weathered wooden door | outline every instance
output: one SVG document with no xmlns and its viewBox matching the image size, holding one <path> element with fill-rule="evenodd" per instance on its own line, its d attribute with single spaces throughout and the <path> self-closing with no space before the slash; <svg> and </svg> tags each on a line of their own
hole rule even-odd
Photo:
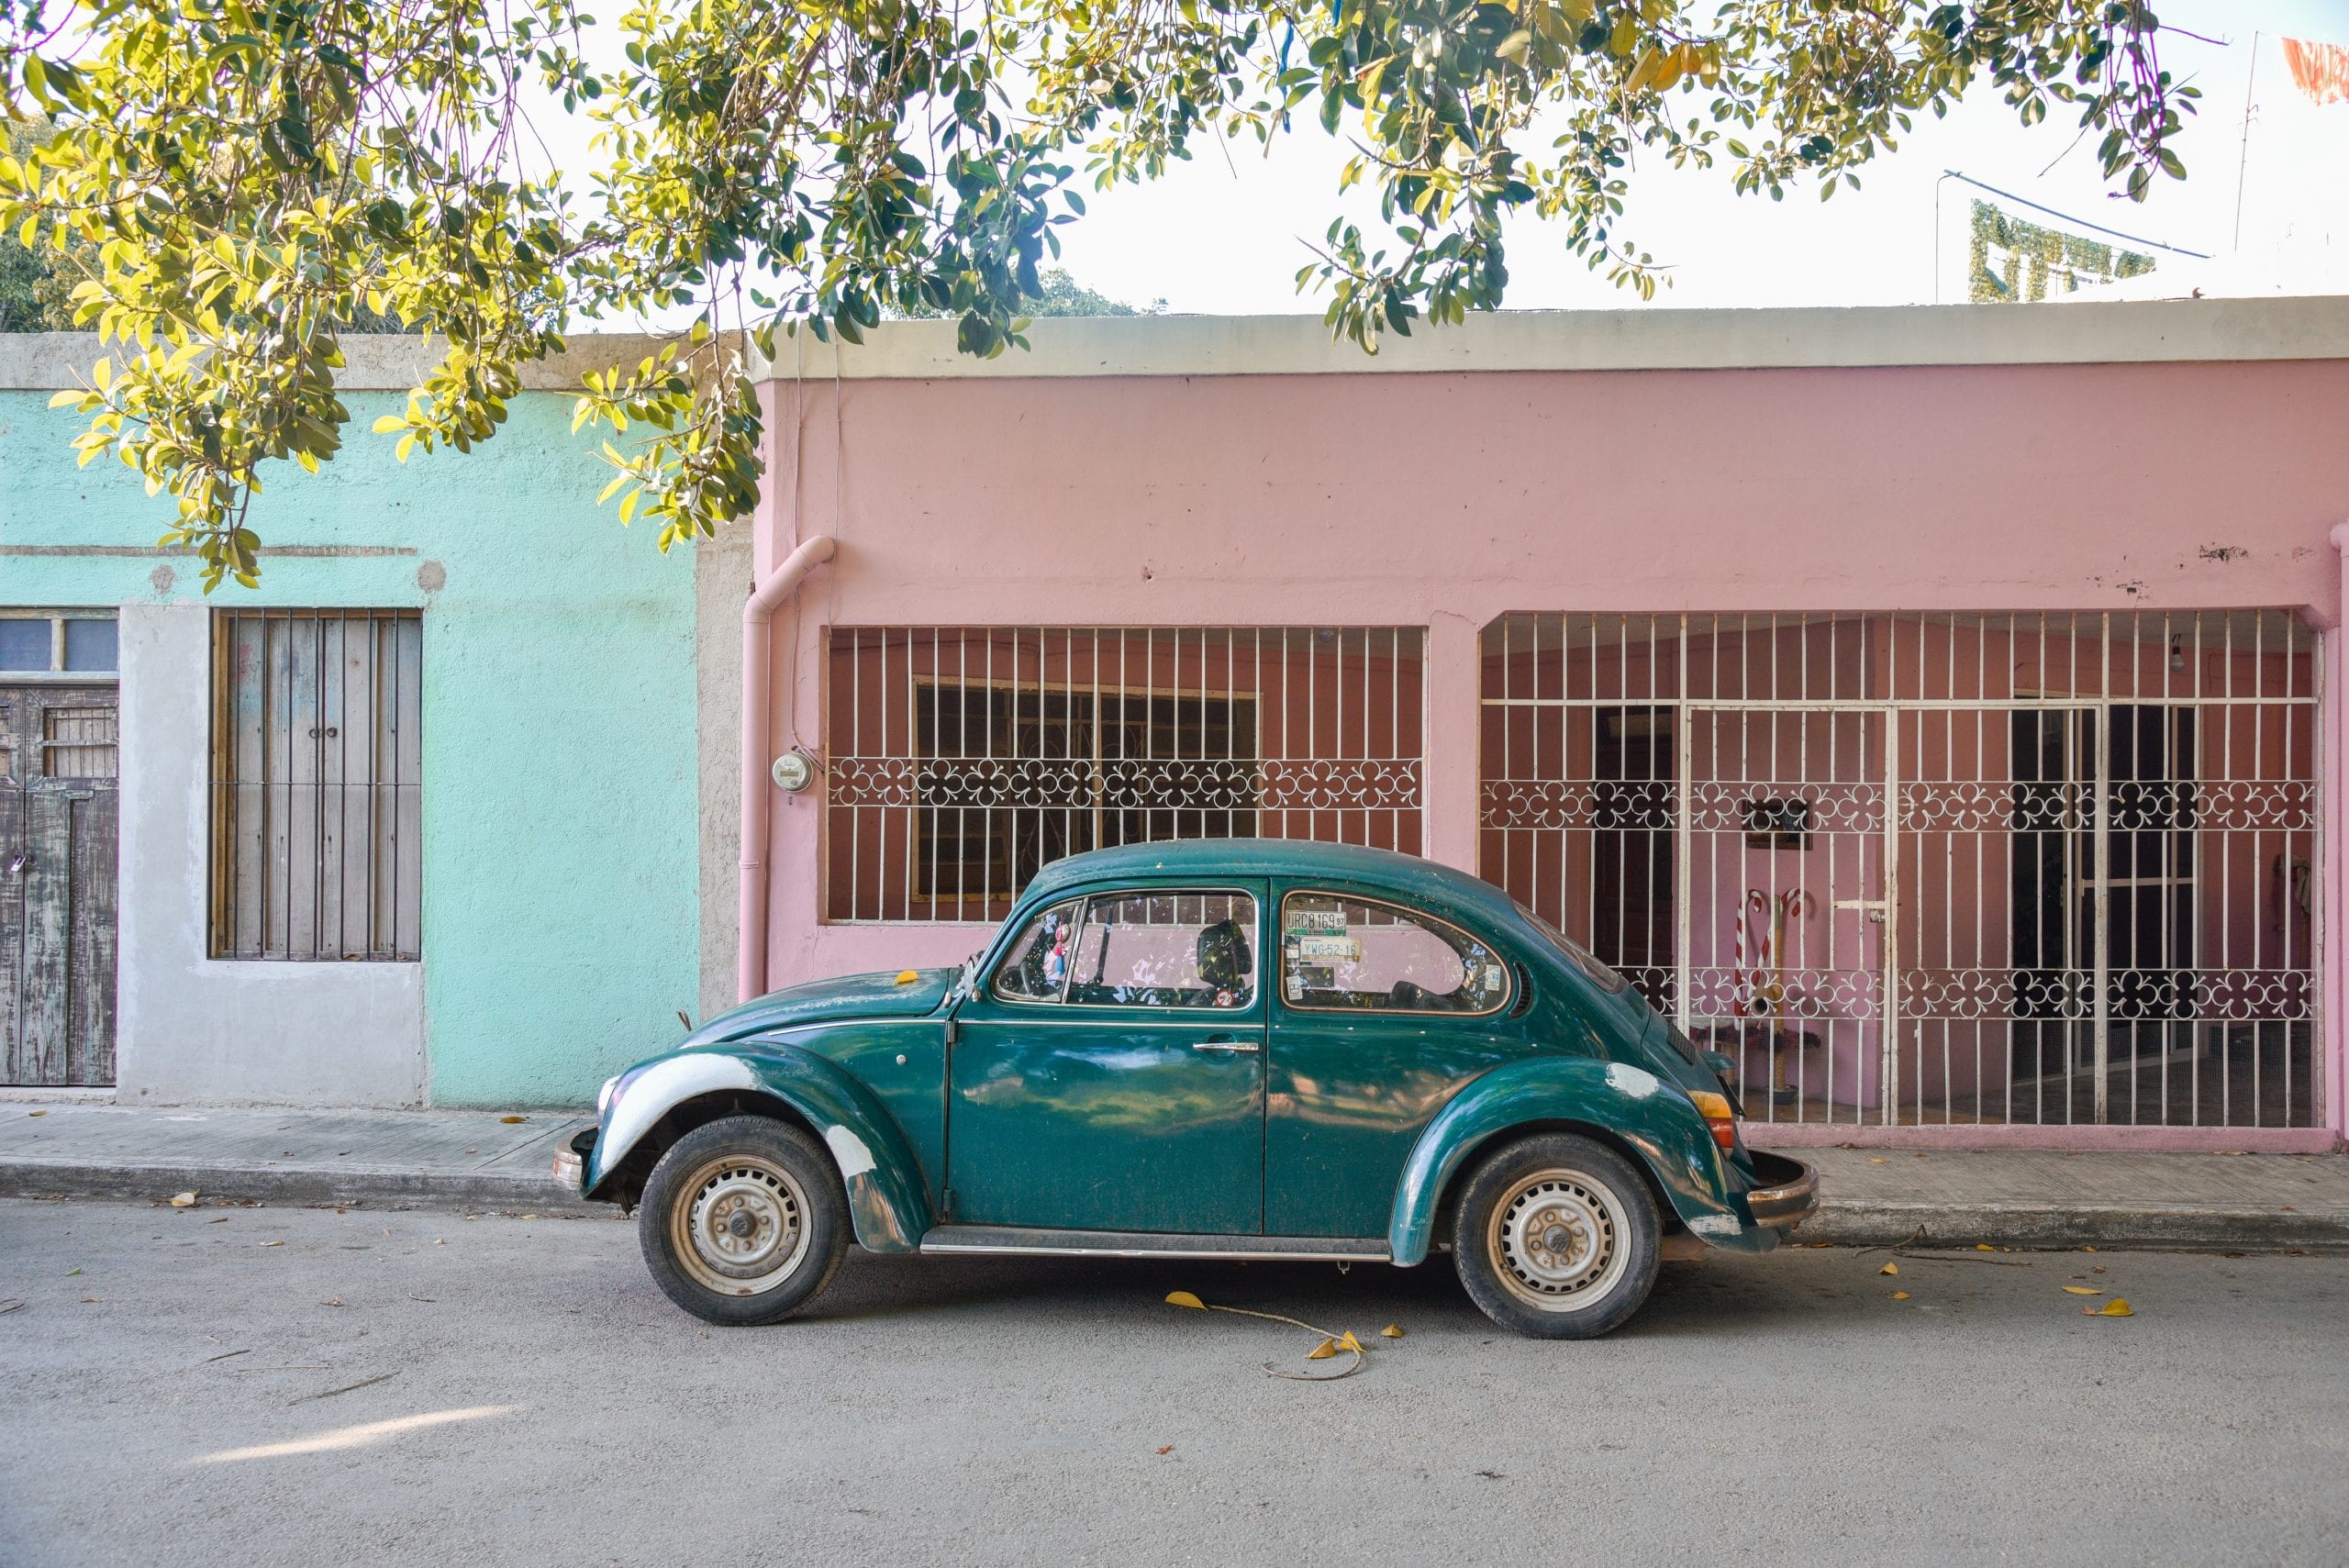
<svg viewBox="0 0 2349 1568">
<path fill-rule="evenodd" d="M 14 1085 L 106 1085 L 114 1083 L 117 953 L 117 693 L 112 686 L 0 685 L 0 1084 Z"/>
</svg>

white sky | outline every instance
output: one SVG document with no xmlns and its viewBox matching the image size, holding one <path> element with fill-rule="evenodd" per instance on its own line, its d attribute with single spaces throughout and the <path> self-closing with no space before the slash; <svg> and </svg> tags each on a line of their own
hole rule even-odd
<svg viewBox="0 0 2349 1568">
<path fill-rule="evenodd" d="M 2062 111 L 2026 131 L 1991 89 L 1982 87 L 1943 122 L 1922 121 L 1910 140 L 1824 205 L 1813 192 L 1791 192 L 1783 203 L 1733 194 L 1721 169 L 1700 174 L 1660 168 L 1635 178 L 1623 235 L 1673 267 L 1674 285 L 1657 292 L 1659 306 L 1931 303 L 1935 297 L 1935 190 L 1942 210 L 1941 298 L 1962 301 L 1968 188 L 1939 178 L 1951 168 L 2068 214 L 2183 249 L 2217 253 L 2232 250 L 2241 160 L 2244 267 L 2254 277 L 2247 289 L 2349 293 L 2349 106 L 2313 109 L 2284 76 L 2274 35 L 2349 44 L 2349 0 L 2162 0 L 2164 22 L 2228 42 L 2215 46 L 2165 34 L 2163 63 L 2205 95 L 2179 148 L 2189 172 L 2186 183 L 2161 180 L 2144 205 L 2110 195 L 2095 162 L 2095 137 L 2081 139 Z M 1229 143 L 1230 161 L 1212 149 L 1152 184 L 1087 195 L 1089 217 L 1061 230 L 1069 268 L 1084 284 L 1131 303 L 1163 297 L 1174 312 L 1230 314 L 1319 311 L 1322 302 L 1296 294 L 1293 276 L 1337 209 L 1336 177 L 1346 150 L 1308 121 L 1265 155 L 1251 143 Z M 1565 255 L 1538 219 L 1511 228 L 1511 307 L 1631 306 L 1639 301 Z M 2254 31 L 2265 36 L 2245 158 L 2246 84 Z M 2179 280 L 2210 271 L 2163 255 L 2159 270 Z M 2288 235 L 2289 266 L 2273 260 Z"/>
</svg>

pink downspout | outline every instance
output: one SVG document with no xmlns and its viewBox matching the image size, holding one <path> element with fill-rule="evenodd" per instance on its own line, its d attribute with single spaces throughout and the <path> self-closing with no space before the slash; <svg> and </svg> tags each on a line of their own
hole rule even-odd
<svg viewBox="0 0 2349 1568">
<path fill-rule="evenodd" d="M 2331 728 L 2326 737 L 2326 771 L 2321 775 L 2320 793 L 2326 812 L 2324 883 L 2321 906 L 2324 912 L 2321 1046 L 2325 1057 L 2327 1098 L 2325 1122 L 2337 1138 L 2349 1131 L 2349 521 L 2330 529 L 2329 540 L 2342 555 L 2342 608 L 2326 626 L 2328 663 L 2324 709 Z"/>
<path fill-rule="evenodd" d="M 832 536 L 818 535 L 798 545 L 752 592 L 743 611 L 740 836 L 738 928 L 738 1001 L 750 1001 L 766 990 L 769 892 L 766 873 L 771 808 L 771 637 L 773 613 L 815 567 L 832 559 L 838 547 Z"/>
</svg>

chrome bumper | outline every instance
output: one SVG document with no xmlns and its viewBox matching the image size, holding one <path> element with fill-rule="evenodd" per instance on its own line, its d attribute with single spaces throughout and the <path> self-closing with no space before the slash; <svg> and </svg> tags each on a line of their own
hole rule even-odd
<svg viewBox="0 0 2349 1568">
<path fill-rule="evenodd" d="M 1818 1174 L 1815 1169 L 1805 1162 L 1783 1155 L 1757 1151 L 1752 1155 L 1759 1179 L 1771 1184 L 1747 1192 L 1746 1200 L 1755 1226 L 1789 1231 L 1815 1213 L 1820 1205 Z"/>
<path fill-rule="evenodd" d="M 585 1158 L 592 1151 L 598 1131 L 590 1128 L 574 1136 L 568 1144 L 557 1150 L 552 1159 L 552 1178 L 573 1195 L 582 1192 Z"/>
</svg>

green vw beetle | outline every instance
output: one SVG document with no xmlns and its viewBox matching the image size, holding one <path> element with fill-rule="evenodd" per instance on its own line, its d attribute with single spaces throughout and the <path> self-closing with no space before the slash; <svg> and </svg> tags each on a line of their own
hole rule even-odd
<svg viewBox="0 0 2349 1568">
<path fill-rule="evenodd" d="M 1468 1294 L 1495 1321 L 1526 1335 L 1571 1339 L 1607 1332 L 1637 1309 L 1668 1252 L 1767 1250 L 1816 1207 L 1816 1178 L 1805 1164 L 1744 1147 L 1720 1059 L 1702 1056 L 1615 973 L 1490 884 L 1429 862 L 1386 851 L 1307 842 L 1227 839 L 1133 846 L 1071 856 L 1042 870 L 989 945 L 959 969 L 862 975 L 782 989 L 718 1018 L 603 1086 L 598 1124 L 557 1162 L 586 1198 L 641 1207 L 641 1250 L 660 1286 L 685 1309 L 717 1324 L 766 1323 L 792 1315 L 827 1287 L 853 1239 L 872 1251 L 1358 1261 L 1412 1266 L 1448 1248 Z"/>
</svg>

